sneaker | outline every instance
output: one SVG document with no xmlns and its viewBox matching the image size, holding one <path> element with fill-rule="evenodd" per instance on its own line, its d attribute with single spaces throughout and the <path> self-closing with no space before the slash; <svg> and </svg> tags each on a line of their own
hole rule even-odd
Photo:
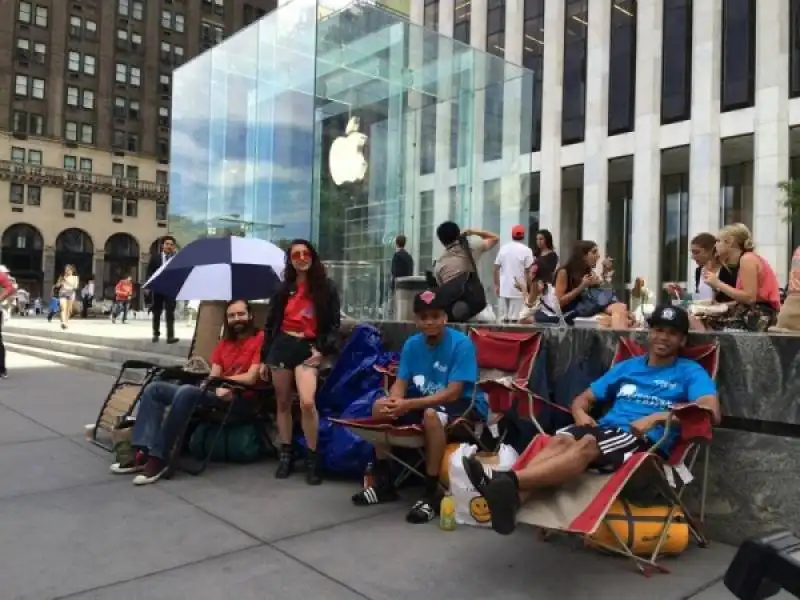
<svg viewBox="0 0 800 600">
<path fill-rule="evenodd" d="M 137 475 L 133 480 L 133 485 L 145 485 L 157 482 L 158 480 L 166 475 L 169 469 L 168 464 L 156 457 L 150 457 L 144 467 L 140 475 Z"/>
<path fill-rule="evenodd" d="M 158 343 L 160 338 L 160 336 L 156 334 L 155 333 L 152 337 L 152 342 L 154 343 Z"/>
<path fill-rule="evenodd" d="M 289 477 L 294 470 L 294 466 L 291 448 L 284 447 L 280 450 L 278 467 L 275 473 L 275 477 L 278 479 L 285 479 Z"/>
<path fill-rule="evenodd" d="M 111 320 L 112 324 L 116 324 L 116 317 L 112 317 Z"/>
<path fill-rule="evenodd" d="M 168 344 L 175 344 L 179 342 L 179 339 L 175 337 L 169 337 L 166 342 Z"/>
<path fill-rule="evenodd" d="M 307 485 L 319 485 L 323 482 L 320 473 L 320 468 L 318 454 L 315 452 L 308 452 L 305 463 L 305 477 Z"/>
<path fill-rule="evenodd" d="M 8 375 L 7 371 L 4 371 L 0 373 L 0 378 L 5 379 L 9 378 L 8 377 Z"/>
<path fill-rule="evenodd" d="M 436 512 L 435 503 L 428 498 L 417 501 L 406 516 L 406 521 L 413 524 L 419 524 L 428 523 L 436 517 Z"/>
<path fill-rule="evenodd" d="M 351 497 L 353 504 L 357 506 L 370 506 L 399 500 L 399 494 L 393 485 L 389 484 L 384 484 L 372 487 L 368 487 L 361 490 Z"/>
<path fill-rule="evenodd" d="M 463 464 L 467 475 L 470 481 L 485 499 L 492 517 L 491 524 L 494 531 L 503 535 L 510 535 L 516 529 L 516 518 L 520 505 L 519 491 L 516 480 L 509 472 L 495 472 L 490 476 L 486 474 L 480 462 L 474 457 L 463 457 Z"/>
<path fill-rule="evenodd" d="M 143 471 L 148 460 L 148 457 L 146 453 L 140 450 L 136 452 L 133 459 L 123 463 L 113 463 L 110 467 L 110 472 L 114 474 L 125 474 L 138 473 Z"/>
</svg>

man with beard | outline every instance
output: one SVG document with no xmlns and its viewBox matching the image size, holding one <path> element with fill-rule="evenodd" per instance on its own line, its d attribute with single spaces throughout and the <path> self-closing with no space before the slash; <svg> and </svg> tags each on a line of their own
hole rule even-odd
<svg viewBox="0 0 800 600">
<path fill-rule="evenodd" d="M 574 424 L 561 430 L 526 464 L 511 471 L 486 474 L 480 462 L 474 458 L 464 458 L 464 465 L 470 480 L 478 491 L 486 500 L 491 512 L 493 529 L 502 534 L 511 534 L 515 529 L 517 511 L 531 491 L 559 487 L 580 476 L 589 469 L 608 473 L 618 470 L 632 453 L 648 450 L 662 439 L 672 406 L 684 403 L 695 403 L 711 411 L 715 424 L 720 422 L 720 408 L 715 383 L 701 365 L 691 359 L 679 357 L 679 352 L 686 343 L 689 331 L 689 317 L 686 311 L 678 307 L 665 305 L 656 308 L 649 318 L 649 345 L 647 354 L 619 362 L 574 399 L 572 406 Z M 668 455 L 679 436 L 680 423 L 673 423 L 667 440 L 658 448 L 658 452 Z M 595 420 L 589 413 L 593 403 L 612 403 L 606 415 Z"/>
<path fill-rule="evenodd" d="M 214 392 L 204 392 L 196 385 L 184 385 L 163 381 L 155 381 L 148 384 L 143 391 L 132 437 L 132 445 L 136 451 L 133 459 L 127 463 L 116 463 L 111 466 L 111 472 L 117 474 L 138 473 L 132 482 L 137 486 L 156 482 L 168 472 L 170 453 L 197 405 L 214 406 L 234 401 L 234 391 L 223 386 Z M 231 300 L 226 306 L 226 324 L 224 334 L 211 355 L 211 377 L 222 377 L 247 385 L 255 385 L 259 380 L 260 352 L 263 341 L 263 332 L 255 329 L 249 304 L 243 300 Z M 244 403 L 237 403 L 233 410 L 248 412 L 252 408 Z M 252 398 L 252 393 L 244 393 L 244 399 Z M 164 413 L 168 407 L 169 412 L 165 420 Z"/>
</svg>

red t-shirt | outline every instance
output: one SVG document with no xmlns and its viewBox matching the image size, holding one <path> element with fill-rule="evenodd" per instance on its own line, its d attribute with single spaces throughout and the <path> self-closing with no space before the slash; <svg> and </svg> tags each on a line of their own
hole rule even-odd
<svg viewBox="0 0 800 600">
<path fill-rule="evenodd" d="M 212 353 L 210 361 L 212 365 L 217 364 L 221 366 L 221 377 L 227 377 L 244 374 L 254 365 L 260 364 L 260 352 L 263 341 L 263 331 L 258 331 L 257 333 L 243 340 L 230 341 L 225 339 L 220 340 Z"/>
<path fill-rule="evenodd" d="M 306 284 L 298 282 L 296 291 L 288 300 L 285 308 L 282 326 L 282 331 L 289 333 L 298 333 L 309 339 L 316 338 L 317 332 L 317 322 L 314 309 L 313 302 L 308 292 Z"/>
</svg>

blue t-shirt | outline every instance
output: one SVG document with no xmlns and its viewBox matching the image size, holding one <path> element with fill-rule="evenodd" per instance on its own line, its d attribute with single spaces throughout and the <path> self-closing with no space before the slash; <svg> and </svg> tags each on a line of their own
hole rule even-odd
<svg viewBox="0 0 800 600">
<path fill-rule="evenodd" d="M 716 384 L 700 364 L 690 359 L 678 358 L 670 365 L 654 367 L 649 365 L 647 356 L 632 358 L 619 363 L 590 385 L 590 389 L 598 402 L 614 401 L 610 411 L 598 421 L 598 426 L 618 428 L 629 432 L 631 423 L 641 418 L 660 412 L 667 412 L 673 404 L 693 402 L 704 396 L 717 396 Z M 664 434 L 664 424 L 659 424 L 646 433 L 652 443 L 658 442 Z M 670 436 L 663 448 L 664 452 L 669 452 L 678 438 L 679 430 L 671 426 Z"/>
<path fill-rule="evenodd" d="M 428 345 L 424 334 L 418 333 L 406 340 L 401 353 L 398 377 L 408 383 L 407 397 L 427 397 L 442 391 L 452 382 L 464 382 L 462 396 L 464 400 L 471 401 L 479 372 L 475 347 L 469 337 L 462 333 L 447 327 L 441 341 L 435 346 Z M 475 410 L 484 418 L 488 411 L 488 405 L 483 393 L 479 389 L 475 399 Z"/>
</svg>

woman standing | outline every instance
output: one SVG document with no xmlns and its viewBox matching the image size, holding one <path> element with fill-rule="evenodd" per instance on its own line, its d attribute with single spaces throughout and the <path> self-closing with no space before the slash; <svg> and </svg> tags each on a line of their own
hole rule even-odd
<svg viewBox="0 0 800 600">
<path fill-rule="evenodd" d="M 734 285 L 726 284 L 716 271 L 704 271 L 704 280 L 717 293 L 721 293 L 731 299 L 728 312 L 723 316 L 706 318 L 706 324 L 714 330 L 729 329 L 752 331 L 764 331 L 775 324 L 780 306 L 780 293 L 778 280 L 772 267 L 764 258 L 756 253 L 750 231 L 744 224 L 736 223 L 723 228 L 717 236 L 716 251 L 721 263 L 727 265 L 738 265 L 738 274 Z"/>
<path fill-rule="evenodd" d="M 292 393 L 295 386 L 299 395 L 303 430 L 307 447 L 306 480 L 309 485 L 321 484 L 320 467 L 317 452 L 319 418 L 315 404 L 318 370 L 322 357 L 336 351 L 336 335 L 341 320 L 339 296 L 334 283 L 327 276 L 324 266 L 312 244 L 306 240 L 298 239 L 292 242 L 288 253 L 283 284 L 271 301 L 262 350 L 263 378 L 269 368 L 276 393 L 277 405 L 277 427 L 281 446 L 276 478 L 288 478 L 294 469 L 291 441 L 293 428 L 292 417 Z"/>
<path fill-rule="evenodd" d="M 555 273 L 555 293 L 565 318 L 575 316 L 590 317 L 603 313 L 611 316 L 611 327 L 615 329 L 625 329 L 629 326 L 627 306 L 613 298 L 605 305 L 591 299 L 590 290 L 599 288 L 611 271 L 612 267 L 609 258 L 602 262 L 602 278 L 594 272 L 600 257 L 599 250 L 595 242 L 586 240 L 576 242 L 571 255 L 566 264 Z"/>
<path fill-rule="evenodd" d="M 60 310 L 61 328 L 65 330 L 71 317 L 76 294 L 79 284 L 79 280 L 73 265 L 69 264 L 65 266 L 63 275 L 59 279 L 59 296 L 58 294 Z"/>
<path fill-rule="evenodd" d="M 550 231 L 546 229 L 542 229 L 537 232 L 536 239 L 536 247 L 534 251 L 534 256 L 535 260 L 534 267 L 535 271 L 534 275 L 538 278 L 547 283 L 552 283 L 558 264 L 558 256 L 554 249 L 552 235 Z"/>
</svg>

